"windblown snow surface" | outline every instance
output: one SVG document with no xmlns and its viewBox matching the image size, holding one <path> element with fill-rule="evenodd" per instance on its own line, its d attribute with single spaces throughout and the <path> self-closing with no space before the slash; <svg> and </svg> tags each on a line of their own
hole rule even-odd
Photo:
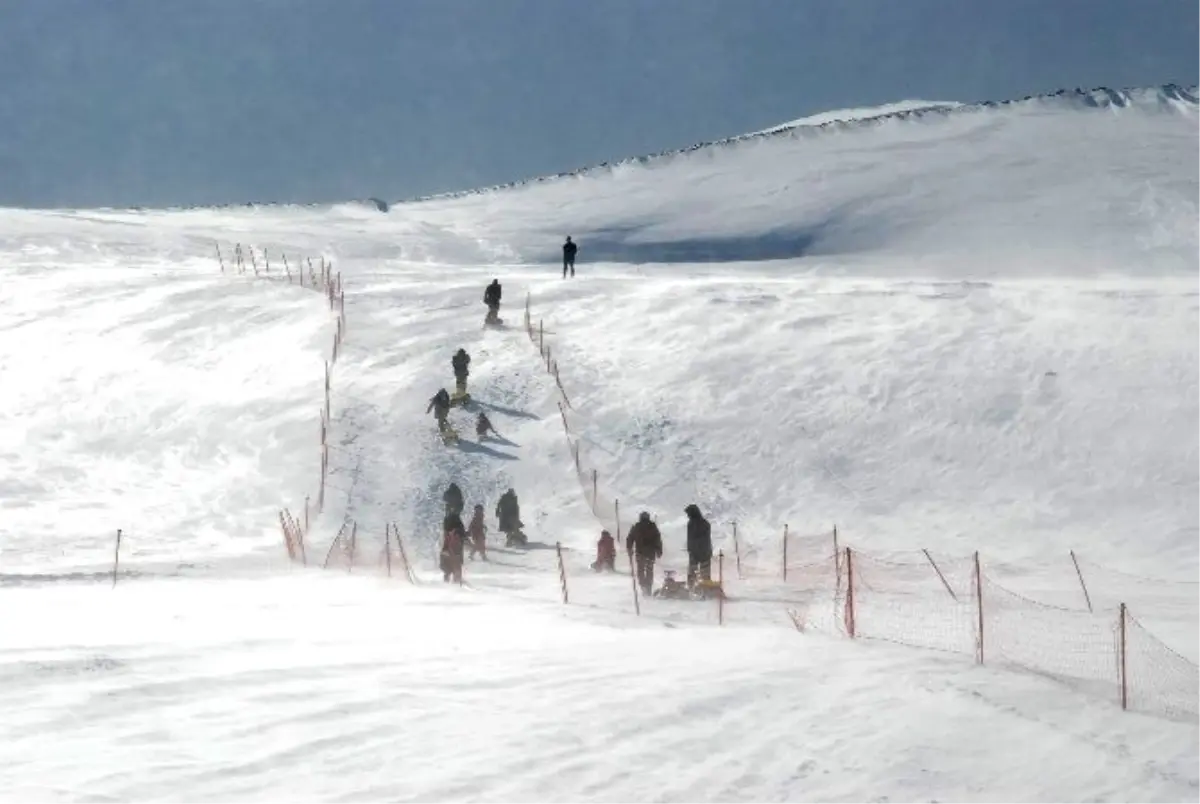
<svg viewBox="0 0 1200 804">
<path fill-rule="evenodd" d="M 394 205 L 386 215 L 364 205 L 142 211 L 80 210 L 0 212 L 0 367 L 0 795 L 9 800 L 745 800 L 1196 801 L 1200 780 L 1195 695 L 1198 486 L 1197 104 L 1194 88 L 1063 94 L 801 127 L 501 189 Z M 815 603 L 803 634 L 787 616 L 805 590 L 767 577 L 738 580 L 732 568 L 734 520 L 744 561 L 774 575 L 783 524 L 804 540 L 837 527 L 842 544 L 880 558 L 926 550 L 957 569 L 978 550 L 986 573 L 1010 590 L 1065 607 L 988 616 L 992 653 L 976 664 L 968 626 L 962 653 L 894 643 L 953 640 L 923 606 L 869 609 L 871 586 L 861 586 L 860 640 L 826 627 Z M 582 457 L 628 522 L 639 509 L 654 513 L 667 541 L 660 568 L 683 569 L 684 505 L 696 501 L 712 522 L 731 597 L 719 627 L 715 604 L 642 600 L 636 617 L 623 555 L 615 577 L 587 571 L 601 524 L 586 501 L 563 430 L 555 385 L 521 326 L 526 293 L 557 359 Z M 310 567 L 287 562 L 277 516 L 316 497 L 324 363 L 330 356 L 332 317 L 321 296 L 278 280 L 281 255 L 330 259 L 345 280 L 347 333 L 332 374 L 329 497 L 309 533 Z M 502 489 L 517 489 L 533 546 L 467 564 L 465 588 L 444 585 L 434 563 L 441 490 L 453 479 L 490 514 Z M 1115 689 L 1052 671 L 1091 623 L 1111 651 L 1118 602 L 1183 659 L 1183 680 L 1147 671 L 1123 713 Z M 504 437 L 475 443 L 469 410 L 451 414 L 465 440 L 446 449 L 424 410 L 460 345 L 472 354 L 472 393 Z M 213 243 L 273 254 L 272 281 L 219 272 Z M 395 522 L 416 558 L 418 586 L 379 568 L 385 524 Z M 358 524 L 358 563 L 317 569 L 335 532 L 348 521 Z M 495 276 L 504 284 L 506 329 L 482 329 L 482 287 Z M 1184 685 L 1183 714 L 1153 711 L 1158 683 Z M 557 249 L 567 233 L 580 243 L 578 277 L 562 280 Z M 563 543 L 571 603 L 560 602 L 553 543 Z M 1070 550 L 1089 579 L 1094 615 L 1087 616 Z M 124 530 L 118 584 L 110 579 L 116 528 Z"/>
</svg>

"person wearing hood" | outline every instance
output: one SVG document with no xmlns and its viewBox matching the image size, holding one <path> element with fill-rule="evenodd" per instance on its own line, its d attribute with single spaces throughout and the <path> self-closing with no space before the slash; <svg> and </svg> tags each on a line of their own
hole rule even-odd
<svg viewBox="0 0 1200 804">
<path fill-rule="evenodd" d="M 703 517 L 697 505 L 691 503 L 684 510 L 688 517 L 686 546 L 688 554 L 688 563 L 687 586 L 692 588 L 697 580 L 711 581 L 712 544 L 710 523 Z"/>
<path fill-rule="evenodd" d="M 663 555 L 663 548 L 661 534 L 656 524 L 652 521 L 648 512 L 643 511 L 639 515 L 638 521 L 631 527 L 627 535 L 626 544 L 627 551 L 634 558 L 635 570 L 638 583 L 644 595 L 649 596 L 652 591 L 655 561 Z"/>
<path fill-rule="evenodd" d="M 456 483 L 451 482 L 443 494 L 443 500 L 447 514 L 461 515 L 464 505 L 464 500 L 462 492 Z"/>
<path fill-rule="evenodd" d="M 502 289 L 498 279 L 493 279 L 491 283 L 485 290 L 483 300 L 488 309 L 488 313 L 486 319 L 487 323 L 497 323 L 501 301 Z"/>
</svg>

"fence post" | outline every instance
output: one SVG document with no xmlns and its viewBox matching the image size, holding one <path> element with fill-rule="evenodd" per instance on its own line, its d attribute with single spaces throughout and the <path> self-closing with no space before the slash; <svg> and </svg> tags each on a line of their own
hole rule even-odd
<svg viewBox="0 0 1200 804">
<path fill-rule="evenodd" d="M 241 244 L 236 242 L 234 252 L 236 265 L 239 274 L 244 273 L 244 264 L 242 256 Z"/>
<path fill-rule="evenodd" d="M 733 539 L 735 550 L 735 563 L 736 569 L 739 579 L 743 577 L 742 572 L 740 552 L 737 529 L 737 523 L 735 519 L 732 524 L 733 534 Z"/>
<path fill-rule="evenodd" d="M 1127 609 L 1125 603 L 1120 603 L 1119 608 L 1119 666 L 1121 701 L 1122 710 L 1126 710 L 1128 706 L 1127 661 L 1127 636 L 1126 631 Z"/>
<path fill-rule="evenodd" d="M 214 241 L 214 244 L 220 265 L 221 272 L 225 274 L 225 271 L 222 254 L 218 242 Z"/>
<path fill-rule="evenodd" d="M 310 503 L 310 499 L 307 494 L 305 498 L 304 523 L 304 531 L 305 533 L 309 532 L 309 525 L 310 521 L 309 514 Z"/>
<path fill-rule="evenodd" d="M 254 272 L 256 277 L 258 276 L 258 272 L 257 263 L 254 251 L 254 247 L 250 244 L 249 249 L 251 258 Z"/>
<path fill-rule="evenodd" d="M 288 528 L 287 522 L 285 518 L 284 511 L 281 509 L 279 513 L 279 518 L 290 562 L 295 560 L 295 549 L 292 536 Z"/>
<path fill-rule="evenodd" d="M 581 472 L 579 453 L 579 442 L 577 441 L 571 444 L 577 475 Z"/>
<path fill-rule="evenodd" d="M 979 664 L 984 663 L 984 621 L 982 591 L 982 580 L 979 556 L 978 550 L 974 552 L 974 569 L 977 612 L 978 645 L 977 660 Z"/>
<path fill-rule="evenodd" d="M 785 523 L 783 534 L 782 551 L 782 579 L 785 583 L 787 579 L 788 542 L 788 524 Z"/>
<path fill-rule="evenodd" d="M 562 592 L 562 601 L 564 605 L 569 603 L 567 577 L 565 567 L 562 555 L 561 543 L 556 541 L 556 552 Z"/>
<path fill-rule="evenodd" d="M 551 348 L 546 346 L 545 354 L 546 364 L 546 369 L 549 373 L 551 366 Z"/>
<path fill-rule="evenodd" d="M 723 550 L 718 552 L 718 625 L 724 626 L 723 614 L 724 593 L 723 586 L 723 561 L 724 557 Z"/>
<path fill-rule="evenodd" d="M 1085 599 L 1089 613 L 1093 611 L 1093 609 L 1088 591 L 1073 549 L 1070 552 L 1070 556 L 1074 565 Z"/>
<path fill-rule="evenodd" d="M 357 541 L 356 537 L 357 527 L 356 521 L 352 521 L 352 528 L 349 545 L 349 558 L 347 570 L 348 572 L 352 572 L 352 568 L 355 560 Z"/>
<path fill-rule="evenodd" d="M 840 582 L 841 568 L 841 557 L 839 549 L 838 532 L 836 524 L 835 524 L 832 531 L 835 574 L 835 587 Z"/>
<path fill-rule="evenodd" d="M 922 548 L 922 551 L 929 562 L 935 571 L 944 587 L 953 599 L 957 602 L 957 598 L 954 592 L 944 577 L 944 576 L 927 549 Z"/>
<path fill-rule="evenodd" d="M 640 609 L 637 570 L 637 555 L 636 546 L 632 549 L 626 552 L 630 559 L 632 592 L 635 608 L 635 615 L 640 616 Z"/>
<path fill-rule="evenodd" d="M 538 336 L 539 351 L 544 354 L 545 353 L 544 340 L 544 323 L 542 319 L 539 319 Z"/>
<path fill-rule="evenodd" d="M 385 523 L 385 561 L 387 577 L 391 578 L 392 574 L 390 544 L 390 538 L 391 528 L 390 524 Z"/>
<path fill-rule="evenodd" d="M 399 553 L 405 568 L 406 574 L 411 584 L 417 585 L 417 581 L 414 569 L 408 559 L 404 543 L 397 525 L 393 522 L 393 527 L 396 533 L 397 543 Z"/>
<path fill-rule="evenodd" d="M 266 249 L 264 247 L 263 252 L 264 250 L 265 273 L 269 274 L 270 270 L 269 257 Z"/>
<path fill-rule="evenodd" d="M 122 529 L 117 529 L 116 542 L 114 553 L 114 560 L 112 584 L 114 589 L 117 583 L 119 563 L 119 553 L 122 535 Z"/>
<path fill-rule="evenodd" d="M 592 473 L 592 491 L 593 509 L 598 508 L 598 475 L 597 470 L 593 468 Z"/>
<path fill-rule="evenodd" d="M 844 615 L 844 622 L 848 635 L 852 638 L 856 638 L 856 614 L 855 609 L 852 552 L 850 547 L 845 547 L 845 563 L 847 578 L 847 597 Z"/>
<path fill-rule="evenodd" d="M 620 543 L 621 534 L 619 498 L 614 498 L 615 524 L 616 530 L 615 539 L 618 544 Z"/>
<path fill-rule="evenodd" d="M 558 407 L 560 411 L 560 415 L 564 428 L 565 433 L 569 436 L 570 432 L 568 422 L 565 413 L 564 409 L 561 402 L 559 402 Z"/>
</svg>

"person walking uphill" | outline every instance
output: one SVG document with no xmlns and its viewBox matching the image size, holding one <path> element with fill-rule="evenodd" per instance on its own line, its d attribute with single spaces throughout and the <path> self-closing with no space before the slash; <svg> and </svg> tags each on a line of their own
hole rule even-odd
<svg viewBox="0 0 1200 804">
<path fill-rule="evenodd" d="M 469 374 L 469 364 L 471 359 L 468 353 L 462 347 L 452 356 L 452 367 L 456 382 L 456 396 L 464 396 L 467 392 L 467 381 Z"/>
<path fill-rule="evenodd" d="M 502 288 L 497 279 L 493 279 L 491 283 L 485 290 L 483 300 L 488 309 L 488 313 L 485 319 L 485 323 L 495 324 L 499 321 L 498 317 L 502 293 Z"/>
<path fill-rule="evenodd" d="M 636 574 L 638 583 L 644 595 L 649 596 L 652 591 L 655 561 L 662 556 L 663 550 L 661 534 L 655 523 L 651 520 L 649 512 L 640 512 L 638 521 L 629 529 L 626 542 L 627 551 L 636 556 Z"/>
<path fill-rule="evenodd" d="M 687 586 L 690 588 L 694 586 L 698 576 L 700 580 L 711 581 L 711 569 L 712 547 L 710 523 L 702 516 L 698 507 L 694 504 L 690 504 L 684 510 L 688 517 L 686 546 L 688 554 L 688 563 Z"/>
<path fill-rule="evenodd" d="M 577 245 L 573 242 L 571 237 L 567 236 L 565 242 L 562 247 L 563 253 L 563 278 L 567 277 L 568 267 L 570 270 L 570 276 L 575 277 L 575 263 L 576 253 L 578 249 Z"/>
</svg>

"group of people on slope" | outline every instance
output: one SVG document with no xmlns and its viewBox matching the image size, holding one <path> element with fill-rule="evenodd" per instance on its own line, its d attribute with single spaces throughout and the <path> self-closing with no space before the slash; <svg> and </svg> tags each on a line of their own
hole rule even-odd
<svg viewBox="0 0 1200 804">
<path fill-rule="evenodd" d="M 475 503 L 470 523 L 465 526 L 461 517 L 465 504 L 461 488 L 452 481 L 443 494 L 445 512 L 442 527 L 443 536 L 440 549 L 439 562 L 445 582 L 462 582 L 463 565 L 467 559 L 474 560 L 477 554 L 483 561 L 487 561 L 485 509 L 482 503 Z M 495 511 L 499 531 L 506 535 L 506 546 L 523 545 L 528 541 L 521 528 L 519 500 L 513 488 L 509 488 L 499 499 Z"/>
<path fill-rule="evenodd" d="M 663 555 L 663 542 L 661 532 L 648 512 L 642 511 L 626 536 L 626 549 L 631 559 L 638 584 L 644 594 L 650 595 L 653 587 L 655 564 Z M 712 540 L 710 524 L 695 504 L 690 504 L 684 510 L 688 518 L 686 542 L 688 561 L 687 586 L 692 588 L 698 580 L 711 581 Z M 603 530 L 597 545 L 597 558 L 591 568 L 596 571 L 615 571 L 616 548 L 615 541 L 609 531 Z"/>
<path fill-rule="evenodd" d="M 456 390 L 454 398 L 442 387 L 430 400 L 425 413 L 432 411 L 440 431 L 445 432 L 448 426 L 448 417 L 455 398 L 462 400 L 467 396 L 467 384 L 471 359 L 465 349 L 461 348 L 452 356 L 451 361 L 456 384 Z M 480 441 L 489 434 L 499 435 L 485 412 L 480 411 L 476 417 L 475 428 L 477 437 Z"/>
</svg>

